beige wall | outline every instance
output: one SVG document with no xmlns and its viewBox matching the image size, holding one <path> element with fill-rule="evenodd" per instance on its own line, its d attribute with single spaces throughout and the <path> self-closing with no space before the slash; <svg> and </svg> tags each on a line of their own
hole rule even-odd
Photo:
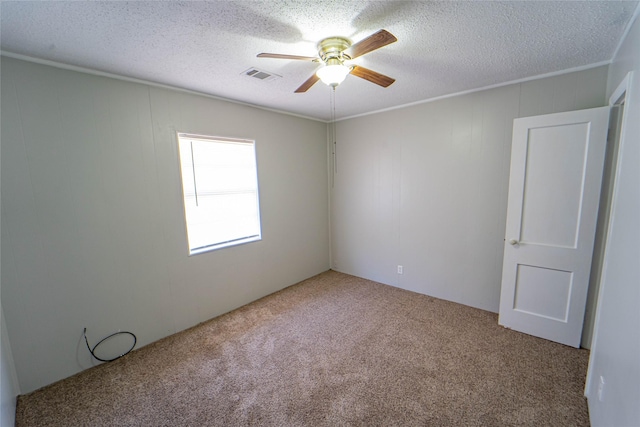
<svg viewBox="0 0 640 427">
<path fill-rule="evenodd" d="M 606 105 L 605 97 L 607 66 L 488 90 L 339 122 L 337 126 L 337 156 L 338 168 L 331 193 L 332 249 L 332 267 L 340 271 L 418 292 L 491 311 L 498 312 L 506 214 L 512 125 L 514 118 L 595 107 Z M 397 264 L 405 267 L 402 275 L 397 274 Z"/>
<path fill-rule="evenodd" d="M 328 269 L 329 254 L 326 124 L 196 95 L 55 68 L 2 57 L 2 82 L 2 305 L 22 393 L 28 392 L 93 365 L 81 336 L 85 326 L 93 342 L 117 330 L 129 330 L 138 336 L 138 347 L 235 308 Z M 175 131 L 255 139 L 259 177 L 263 241 L 188 257 L 182 206 Z"/>
</svg>

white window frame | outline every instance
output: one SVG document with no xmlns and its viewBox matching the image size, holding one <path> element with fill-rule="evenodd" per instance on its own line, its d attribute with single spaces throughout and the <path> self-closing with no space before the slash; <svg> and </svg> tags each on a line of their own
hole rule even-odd
<svg viewBox="0 0 640 427">
<path fill-rule="evenodd" d="M 255 140 L 202 135 L 182 132 L 176 132 L 182 192 L 182 198 L 189 256 L 247 243 L 258 241 L 262 239 L 259 196 L 258 172 Z M 247 229 L 252 232 L 236 234 L 229 238 L 221 240 L 201 232 L 196 232 L 199 227 L 201 230 L 206 221 L 197 221 L 194 216 L 199 204 L 198 200 L 203 200 L 207 195 L 199 194 L 197 189 L 196 176 L 200 175 L 200 180 L 205 179 L 202 174 L 197 174 L 193 146 L 194 142 L 251 145 L 254 176 L 244 175 L 242 180 L 247 182 L 250 188 L 236 193 L 245 195 L 245 203 L 249 200 L 246 196 L 252 195 L 255 190 L 255 213 L 257 217 L 257 224 L 255 224 L 255 215 Z M 232 185 L 226 188 L 223 184 L 224 189 L 220 192 L 208 193 L 208 197 L 215 196 L 222 196 Z M 208 237 L 208 243 L 196 245 L 195 241 L 202 243 L 202 235 Z M 182 146 L 189 142 L 189 148 Z M 190 158 L 183 158 L 186 152 Z M 199 213 L 208 213 L 205 209 Z M 219 188 L 219 181 L 212 180 L 217 183 Z M 210 168 L 211 172 L 217 168 Z M 233 226 L 232 221 L 228 223 Z M 219 226 L 222 221 L 218 221 Z"/>
</svg>

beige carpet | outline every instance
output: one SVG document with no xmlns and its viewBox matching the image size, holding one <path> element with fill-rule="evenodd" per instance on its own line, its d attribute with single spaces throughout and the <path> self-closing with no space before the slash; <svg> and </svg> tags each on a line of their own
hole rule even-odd
<svg viewBox="0 0 640 427">
<path fill-rule="evenodd" d="M 248 425 L 273 426 L 523 426 L 580 426 L 589 424 L 583 389 L 589 353 L 505 329 L 497 325 L 497 315 L 343 274 L 329 271 L 227 314 L 139 349 L 116 361 L 99 366 L 19 398 L 16 426 L 225 426 Z"/>
</svg>

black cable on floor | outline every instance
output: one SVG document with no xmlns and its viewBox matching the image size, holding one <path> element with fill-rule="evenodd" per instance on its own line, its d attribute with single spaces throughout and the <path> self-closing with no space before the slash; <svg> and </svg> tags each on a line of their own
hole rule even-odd
<svg viewBox="0 0 640 427">
<path fill-rule="evenodd" d="M 83 333 L 87 347 L 93 357 L 98 360 L 104 362 L 110 362 L 116 360 L 132 351 L 136 344 L 137 340 L 136 335 L 131 332 L 125 331 L 120 331 L 112 334 L 106 337 L 101 340 L 92 348 L 90 346 L 87 339 L 86 332 L 87 328 L 85 326 Z M 94 351 L 98 346 L 106 340 L 114 336 L 121 334 L 127 334 L 132 336 L 134 340 L 133 344 L 129 350 L 122 354 L 114 358 L 110 359 L 103 359 L 95 355 Z"/>
</svg>

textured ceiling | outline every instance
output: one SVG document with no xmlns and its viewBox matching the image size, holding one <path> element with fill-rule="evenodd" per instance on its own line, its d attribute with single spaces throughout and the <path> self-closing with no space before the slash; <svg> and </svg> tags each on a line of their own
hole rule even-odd
<svg viewBox="0 0 640 427">
<path fill-rule="evenodd" d="M 330 119 L 330 88 L 320 82 L 301 95 L 293 91 L 314 72 L 318 65 L 311 62 L 256 58 L 256 53 L 265 52 L 316 56 L 316 42 L 327 36 L 342 35 L 356 42 L 384 27 L 398 38 L 397 42 L 356 59 L 355 63 L 395 78 L 396 82 L 386 89 L 350 75 L 336 90 L 336 115 L 341 118 L 539 75 L 603 62 L 611 59 L 629 21 L 638 5 L 638 1 L 472 1 L 416 2 L 394 1 L 298 1 L 290 0 L 256 1 L 136 2 L 98 1 L 4 1 L 0 3 L 0 42 L 3 51 L 160 83 L 323 120 Z M 243 72 L 252 66 L 283 77 L 268 82 L 246 77 Z"/>
</svg>

